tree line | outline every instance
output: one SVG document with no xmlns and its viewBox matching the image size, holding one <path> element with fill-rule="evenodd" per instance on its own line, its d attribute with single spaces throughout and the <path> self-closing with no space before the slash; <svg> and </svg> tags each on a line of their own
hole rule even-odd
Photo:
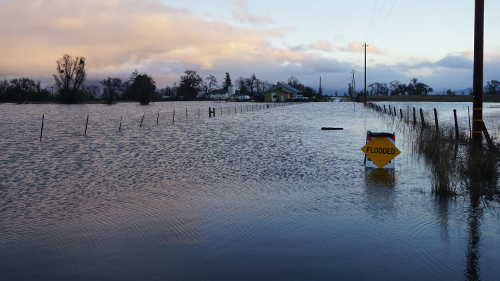
<svg viewBox="0 0 500 281">
<path fill-rule="evenodd" d="M 428 85 L 419 81 L 415 78 L 412 78 L 408 84 L 402 83 L 396 80 L 389 83 L 384 83 L 376 82 L 368 85 L 368 94 L 372 96 L 427 96 L 435 90 Z"/>
<path fill-rule="evenodd" d="M 233 83 L 230 74 L 226 73 L 223 82 L 219 83 L 216 77 L 211 74 L 203 78 L 195 70 L 187 70 L 181 75 L 179 83 L 163 89 L 158 89 L 154 80 L 150 75 L 134 71 L 129 78 L 124 80 L 116 77 L 109 77 L 99 82 L 99 85 L 86 85 L 87 75 L 86 67 L 87 65 L 86 58 L 68 55 L 63 55 L 56 63 L 56 72 L 53 76 L 54 85 L 47 88 L 42 88 L 40 82 L 29 78 L 18 78 L 0 81 L 0 102 L 49 102 L 76 103 L 100 99 L 111 105 L 119 100 L 126 101 L 136 101 L 145 105 L 162 97 L 178 100 L 193 100 L 209 98 L 211 94 L 227 93 L 231 88 L 240 96 L 246 96 L 250 99 L 263 102 L 265 92 L 272 88 L 272 84 L 258 78 L 255 73 L 248 77 L 240 77 Z M 315 97 L 322 96 L 312 89 L 299 82 L 297 78 L 291 77 L 287 84 L 301 91 L 305 97 Z"/>
</svg>

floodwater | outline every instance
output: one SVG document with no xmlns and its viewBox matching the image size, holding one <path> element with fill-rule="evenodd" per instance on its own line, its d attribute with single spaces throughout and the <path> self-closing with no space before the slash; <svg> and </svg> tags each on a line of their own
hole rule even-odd
<svg viewBox="0 0 500 281">
<path fill-rule="evenodd" d="M 314 103 L 293 105 L 248 112 L 248 104 L 217 103 L 217 118 L 208 119 L 208 103 L 159 103 L 146 107 L 134 104 L 102 105 L 24 105 L 0 104 L 0 280 L 385 280 L 500 280 L 500 207 L 496 203 L 471 204 L 467 198 L 441 200 L 431 195 L 431 179 L 429 168 L 411 152 L 405 136 L 398 136 L 397 144 L 402 152 L 396 163 L 395 174 L 365 171 L 361 150 L 367 130 L 379 131 L 390 130 L 378 115 L 351 103 Z M 43 142 L 39 142 L 41 115 L 45 114 Z M 344 131 L 320 131 L 322 126 L 343 127 Z M 87 113 L 89 117 L 87 137 L 82 136 Z M 171 122 L 175 106 L 176 120 Z M 143 127 L 138 127 L 144 113 Z M 224 106 L 222 117 L 218 112 Z M 160 115 L 156 127 L 157 111 Z"/>
</svg>

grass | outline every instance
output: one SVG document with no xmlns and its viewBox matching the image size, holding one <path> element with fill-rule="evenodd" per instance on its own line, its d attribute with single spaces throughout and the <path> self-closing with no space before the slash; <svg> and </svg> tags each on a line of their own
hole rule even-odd
<svg viewBox="0 0 500 281">
<path fill-rule="evenodd" d="M 432 191 L 438 198 L 447 198 L 468 193 L 478 193 L 486 199 L 495 200 L 500 200 L 500 193 L 497 187 L 499 175 L 498 170 L 498 153 L 485 148 L 478 152 L 472 152 L 469 136 L 465 134 L 460 134 L 457 140 L 453 127 L 441 125 L 438 132 L 433 124 L 428 123 L 422 126 L 417 117 L 417 124 L 413 123 L 412 111 L 405 110 L 403 118 L 396 116 L 385 114 L 381 108 L 374 105 L 370 106 L 394 124 L 394 130 L 408 137 L 411 142 L 412 152 L 423 159 L 430 167 L 433 182 Z M 426 116 L 425 120 L 432 120 L 430 116 Z"/>
</svg>

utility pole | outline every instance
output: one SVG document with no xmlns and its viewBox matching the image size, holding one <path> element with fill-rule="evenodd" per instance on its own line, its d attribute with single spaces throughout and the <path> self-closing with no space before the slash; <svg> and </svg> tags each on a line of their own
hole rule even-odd
<svg viewBox="0 0 500 281">
<path fill-rule="evenodd" d="M 320 75 L 319 88 L 319 93 L 321 96 L 323 92 L 322 87 L 322 78 Z"/>
<path fill-rule="evenodd" d="M 364 102 L 366 105 L 367 101 L 367 46 L 366 41 L 363 46 L 364 46 Z"/>
<path fill-rule="evenodd" d="M 352 74 L 351 87 L 352 90 L 351 91 L 352 97 L 350 98 L 358 98 L 354 95 L 356 95 L 356 88 L 355 73 L 356 73 L 355 70 L 352 70 Z"/>
<path fill-rule="evenodd" d="M 473 102 L 473 115 L 472 138 L 473 146 L 476 148 L 480 148 L 482 144 L 482 137 L 484 125 L 483 118 L 483 75 L 484 43 L 484 0 L 475 0 L 475 27 L 474 50 L 474 54 L 473 95 L 474 93 Z"/>
</svg>

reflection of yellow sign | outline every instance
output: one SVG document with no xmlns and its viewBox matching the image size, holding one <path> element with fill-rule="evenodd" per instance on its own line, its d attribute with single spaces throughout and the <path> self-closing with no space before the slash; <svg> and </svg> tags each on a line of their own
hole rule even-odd
<svg viewBox="0 0 500 281">
<path fill-rule="evenodd" d="M 401 153 L 397 147 L 386 137 L 378 137 L 380 138 L 375 138 L 366 145 L 361 149 L 366 155 L 378 168 L 382 168 L 387 165 L 387 164 Z"/>
</svg>

